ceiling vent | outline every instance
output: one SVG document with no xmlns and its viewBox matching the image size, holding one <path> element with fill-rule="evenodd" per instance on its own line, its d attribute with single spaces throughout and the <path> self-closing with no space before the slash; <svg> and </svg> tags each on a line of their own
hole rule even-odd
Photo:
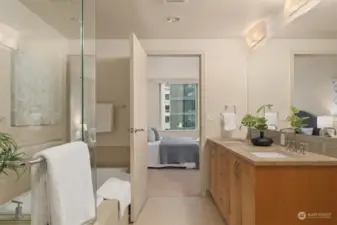
<svg viewBox="0 0 337 225">
<path fill-rule="evenodd" d="M 167 4 L 185 4 L 189 1 L 187 0 L 164 0 L 164 3 Z"/>
</svg>

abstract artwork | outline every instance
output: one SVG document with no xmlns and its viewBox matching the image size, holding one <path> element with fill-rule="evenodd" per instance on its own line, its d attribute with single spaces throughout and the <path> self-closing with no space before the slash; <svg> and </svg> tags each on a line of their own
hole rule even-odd
<svg viewBox="0 0 337 225">
<path fill-rule="evenodd" d="M 61 111 L 60 101 L 61 97 L 60 89 L 61 85 L 60 72 L 60 66 L 57 59 L 51 56 L 31 53 L 32 54 L 19 50 L 13 50 L 11 60 L 12 65 L 11 70 L 11 126 L 31 126 L 52 125 L 57 124 L 58 120 L 60 119 Z"/>
</svg>

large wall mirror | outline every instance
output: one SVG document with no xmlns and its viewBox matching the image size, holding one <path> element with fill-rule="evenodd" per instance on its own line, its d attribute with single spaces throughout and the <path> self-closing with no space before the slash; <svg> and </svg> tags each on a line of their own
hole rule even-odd
<svg viewBox="0 0 337 225">
<path fill-rule="evenodd" d="M 302 129 L 302 133 L 308 135 L 317 135 L 332 137 L 336 135 L 336 126 L 335 119 L 337 115 L 337 51 L 336 54 L 294 54 L 293 59 L 293 79 L 291 100 L 293 105 L 296 105 L 300 111 L 298 115 L 301 117 L 309 117 L 305 122 L 306 128 Z"/>
</svg>

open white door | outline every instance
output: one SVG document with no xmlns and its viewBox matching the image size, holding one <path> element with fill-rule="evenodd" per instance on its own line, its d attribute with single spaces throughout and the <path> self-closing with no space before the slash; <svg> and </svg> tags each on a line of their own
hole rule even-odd
<svg viewBox="0 0 337 225">
<path fill-rule="evenodd" d="M 147 70 L 147 55 L 137 38 L 133 33 L 130 38 L 131 46 L 131 54 L 130 87 L 130 144 L 131 158 L 130 162 L 131 174 L 131 189 L 132 193 L 131 216 L 131 221 L 135 222 L 143 207 L 147 198 L 147 191 L 148 173 L 147 162 L 148 158 L 147 141 Z"/>
</svg>

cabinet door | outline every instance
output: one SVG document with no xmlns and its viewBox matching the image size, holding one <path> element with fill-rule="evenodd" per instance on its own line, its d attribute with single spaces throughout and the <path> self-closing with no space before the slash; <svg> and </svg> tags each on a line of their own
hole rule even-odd
<svg viewBox="0 0 337 225">
<path fill-rule="evenodd" d="M 217 166 L 218 168 L 217 157 L 217 149 L 216 147 L 212 147 L 210 151 L 210 191 L 214 199 L 217 197 L 217 175 L 218 171 Z"/>
<path fill-rule="evenodd" d="M 230 208 L 230 160 L 230 156 L 229 152 L 224 149 L 220 149 L 222 150 L 219 150 L 219 180 L 218 191 L 220 199 L 220 209 L 223 216 L 227 221 L 229 220 Z"/>
<path fill-rule="evenodd" d="M 255 170 L 254 166 L 247 162 L 242 160 L 240 164 L 241 168 L 238 169 L 241 170 L 241 180 L 242 202 L 242 225 L 255 225 L 255 192 L 254 194 L 255 188 Z"/>
<path fill-rule="evenodd" d="M 240 175 L 241 177 L 240 168 L 240 160 L 237 156 L 231 155 L 230 160 L 230 220 L 229 225 L 242 225 L 242 205 L 241 186 L 241 182 Z"/>
</svg>

